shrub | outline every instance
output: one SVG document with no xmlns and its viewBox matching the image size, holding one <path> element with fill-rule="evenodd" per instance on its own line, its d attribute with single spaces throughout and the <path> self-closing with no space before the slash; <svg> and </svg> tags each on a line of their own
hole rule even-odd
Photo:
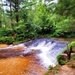
<svg viewBox="0 0 75 75">
<path fill-rule="evenodd" d="M 70 50 L 71 45 L 73 49 L 75 46 L 75 41 L 72 41 L 72 42 L 68 44 L 68 49 Z"/>
<path fill-rule="evenodd" d="M 10 36 L 15 32 L 10 28 L 11 29 L 5 28 L 1 28 L 0 31 L 0 35 L 1 37 L 6 36 Z"/>
<path fill-rule="evenodd" d="M 67 46 L 71 47 L 69 46 L 75 47 L 75 41 L 72 42 Z"/>
<path fill-rule="evenodd" d="M 50 70 L 53 69 L 53 66 L 50 65 L 48 69 Z"/>
<path fill-rule="evenodd" d="M 60 54 L 60 55 L 57 56 L 57 60 L 60 65 L 64 65 L 69 61 L 67 59 L 63 57 L 64 56 Z"/>
<path fill-rule="evenodd" d="M 60 21 L 56 21 L 55 29 L 54 36 L 69 37 L 74 36 L 75 36 L 74 33 L 75 33 L 74 29 L 75 31 L 75 26 L 73 22 L 72 24 L 73 20 L 75 22 L 72 17 L 67 17 L 67 18 L 63 16 L 63 17 L 60 18 Z"/>
<path fill-rule="evenodd" d="M 0 43 L 12 44 L 14 41 L 15 40 L 11 37 L 0 37 Z"/>
</svg>

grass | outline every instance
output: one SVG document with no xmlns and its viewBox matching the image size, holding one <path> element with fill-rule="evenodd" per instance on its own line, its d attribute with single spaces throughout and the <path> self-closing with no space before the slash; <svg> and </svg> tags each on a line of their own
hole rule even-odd
<svg viewBox="0 0 75 75">
<path fill-rule="evenodd" d="M 49 66 L 48 70 L 49 71 L 44 74 L 46 75 L 53 75 L 59 72 L 60 68 L 60 65 L 56 65 L 55 67 Z"/>
</svg>

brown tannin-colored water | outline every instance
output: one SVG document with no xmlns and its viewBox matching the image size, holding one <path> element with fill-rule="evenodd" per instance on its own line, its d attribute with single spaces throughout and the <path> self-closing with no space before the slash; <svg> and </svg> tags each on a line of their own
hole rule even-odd
<svg viewBox="0 0 75 75">
<path fill-rule="evenodd" d="M 46 70 L 43 66 L 41 66 L 39 62 L 39 58 L 37 57 L 33 54 L 31 55 L 27 55 L 23 57 L 19 56 L 12 57 L 2 58 L 0 60 L 0 75 L 45 75 L 43 74 L 47 71 Z"/>
<path fill-rule="evenodd" d="M 4 48 L 8 46 L 7 44 L 0 44 L 0 48 Z"/>
<path fill-rule="evenodd" d="M 37 61 L 38 61 L 35 57 L 31 56 L 28 56 L 24 57 L 16 57 L 10 58 L 0 59 L 0 75 L 44 75 L 44 74 L 46 70 L 45 68 L 44 68 L 40 65 L 39 64 Z"/>
</svg>

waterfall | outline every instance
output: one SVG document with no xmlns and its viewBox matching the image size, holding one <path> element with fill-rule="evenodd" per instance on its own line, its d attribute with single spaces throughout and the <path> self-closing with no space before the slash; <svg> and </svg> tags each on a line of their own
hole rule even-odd
<svg viewBox="0 0 75 75">
<path fill-rule="evenodd" d="M 29 42 L 29 43 L 33 43 L 31 45 L 30 44 L 27 50 L 27 51 L 36 50 L 40 50 L 40 53 L 35 54 L 40 58 L 40 63 L 46 67 L 47 68 L 50 66 L 48 65 L 56 66 L 57 62 L 56 58 L 58 54 L 63 53 L 61 52 L 65 49 L 63 48 L 66 48 L 67 44 L 65 43 L 63 43 L 59 41 L 52 39 L 47 39 L 45 38 L 41 39 L 36 39 Z M 26 46 L 26 43 L 25 44 Z M 28 43 L 27 42 L 27 44 L 28 44 Z M 26 52 L 26 51 L 25 50 L 25 52 Z"/>
<path fill-rule="evenodd" d="M 11 50 L 10 53 L 10 57 L 12 55 L 13 57 L 13 53 L 16 57 L 16 55 L 20 55 L 24 56 L 24 55 L 33 51 L 34 49 L 34 55 L 38 57 L 40 60 L 40 62 L 39 63 L 45 67 L 48 68 L 50 64 L 51 65 L 54 66 L 52 67 L 56 66 L 57 62 L 56 58 L 58 54 L 62 53 L 62 52 L 64 49 L 65 47 L 66 49 L 67 43 L 64 43 L 60 41 L 53 39 L 42 38 L 40 39 L 35 39 L 28 42 L 23 43 L 16 45 L 11 45 L 5 48 L 0 48 L 0 51 L 3 50 L 7 51 L 8 50 L 7 54 L 8 52 L 7 56 L 8 55 L 9 57 L 9 52 L 8 54 L 9 50 L 17 47 L 20 48 L 18 47 L 23 47 L 24 50 L 19 51 L 17 50 Z M 39 51 L 39 53 L 37 52 L 36 54 L 35 51 Z"/>
</svg>

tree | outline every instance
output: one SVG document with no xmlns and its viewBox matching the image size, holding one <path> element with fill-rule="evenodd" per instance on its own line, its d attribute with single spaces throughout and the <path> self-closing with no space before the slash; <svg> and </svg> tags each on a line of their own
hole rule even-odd
<svg viewBox="0 0 75 75">
<path fill-rule="evenodd" d="M 72 48 L 72 45 L 68 51 L 67 49 L 67 56 L 68 62 L 71 58 Z"/>
<path fill-rule="evenodd" d="M 36 9 L 31 12 L 35 12 L 31 14 L 33 15 L 33 17 L 31 21 L 32 21 L 37 32 L 42 34 L 46 34 L 51 32 L 52 28 L 52 22 L 50 20 L 50 14 L 48 10 L 46 5 L 41 2 L 40 2 L 36 5 Z"/>
<path fill-rule="evenodd" d="M 67 17 L 71 15 L 73 17 L 75 17 L 75 7 L 74 9 L 75 5 L 75 0 L 58 0 L 57 7 L 55 11 L 57 14 L 63 15 Z"/>
<path fill-rule="evenodd" d="M 2 26 L 2 5 L 0 3 L 0 26 Z"/>
<path fill-rule="evenodd" d="M 20 0 L 7 0 L 10 4 L 10 10 L 11 22 L 12 20 L 12 14 L 13 16 L 12 11 L 16 14 L 14 14 L 16 19 L 17 24 L 19 21 L 19 13 L 20 5 L 22 1 Z"/>
<path fill-rule="evenodd" d="M 0 26 L 1 28 L 3 23 L 4 17 L 4 13 L 3 6 L 5 6 L 5 4 L 1 3 L 0 4 Z M 2 3 L 2 0 L 1 1 Z"/>
</svg>

